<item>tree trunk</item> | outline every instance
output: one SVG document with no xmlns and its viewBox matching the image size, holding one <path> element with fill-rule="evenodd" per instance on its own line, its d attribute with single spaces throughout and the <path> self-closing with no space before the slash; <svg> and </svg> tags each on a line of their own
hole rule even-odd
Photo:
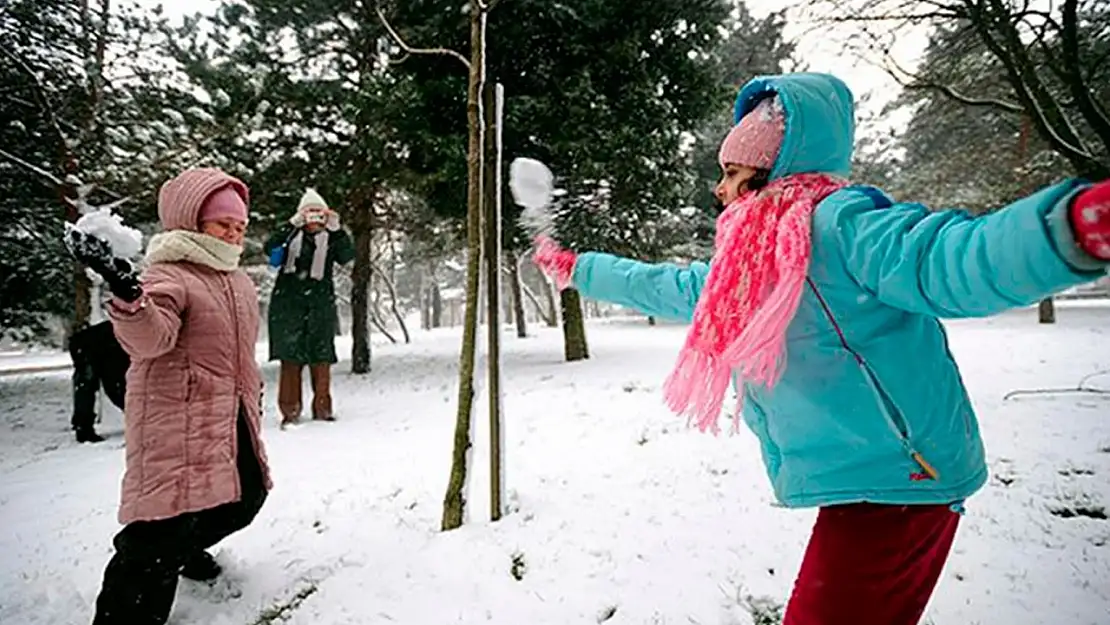
<svg viewBox="0 0 1110 625">
<path fill-rule="evenodd" d="M 566 361 L 571 362 L 589 358 L 588 346 L 586 336 L 580 295 L 576 289 L 564 289 L 560 295 L 563 320 L 564 346 L 565 357 Z"/>
<path fill-rule="evenodd" d="M 425 331 L 431 329 L 430 305 L 428 288 L 427 287 L 427 273 L 421 268 L 416 272 L 417 284 L 417 299 L 420 310 L 421 329 Z"/>
<path fill-rule="evenodd" d="M 488 81 L 483 84 L 483 225 L 484 235 L 483 248 L 486 286 L 487 334 L 487 388 L 490 434 L 490 521 L 499 521 L 502 515 L 504 496 L 503 486 L 502 401 L 500 385 L 501 321 L 501 278 L 502 268 L 500 199 L 501 195 L 500 162 L 500 134 L 499 105 L 501 98 L 501 86 Z"/>
<path fill-rule="evenodd" d="M 1056 321 L 1055 309 L 1053 299 L 1050 297 L 1041 301 L 1038 308 L 1039 322 L 1042 324 L 1054 324 Z"/>
<path fill-rule="evenodd" d="M 544 288 L 543 290 L 547 307 L 548 313 L 546 318 L 548 326 L 553 328 L 558 326 L 559 315 L 556 306 L 554 294 L 554 287 L 548 279 L 544 275 Z"/>
<path fill-rule="evenodd" d="M 509 291 L 518 338 L 527 338 L 527 325 L 522 297 L 522 292 L 518 257 L 513 249 L 506 249 L 506 263 L 509 280 Z"/>
<path fill-rule="evenodd" d="M 353 208 L 354 218 L 350 222 L 355 250 L 355 257 L 351 275 L 351 331 L 352 339 L 351 372 L 357 374 L 365 374 L 371 372 L 370 313 L 370 284 L 373 271 L 372 260 L 372 205 L 368 202 L 361 202 Z"/>
<path fill-rule="evenodd" d="M 444 499 L 441 529 L 447 531 L 461 527 L 465 518 L 467 476 L 472 447 L 472 413 L 475 390 L 474 381 L 481 254 L 480 248 L 482 193 L 482 137 L 481 98 L 485 75 L 484 43 L 486 15 L 481 0 L 470 0 L 470 65 L 467 102 L 468 130 L 468 155 L 467 159 L 468 183 L 466 298 L 462 344 L 460 352 L 458 401 L 449 481 Z"/>
<path fill-rule="evenodd" d="M 442 295 L 438 284 L 433 273 L 430 288 L 430 322 L 432 328 L 439 328 L 443 326 L 442 320 L 443 312 L 443 308 Z"/>
</svg>

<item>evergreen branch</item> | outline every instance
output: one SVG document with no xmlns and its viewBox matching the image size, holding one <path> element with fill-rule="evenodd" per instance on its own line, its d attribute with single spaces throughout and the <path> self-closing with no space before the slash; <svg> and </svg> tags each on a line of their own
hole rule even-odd
<svg viewBox="0 0 1110 625">
<path fill-rule="evenodd" d="M 55 110 L 47 98 L 46 91 L 40 78 L 26 62 L 11 51 L 7 41 L 0 45 L 0 51 L 11 60 L 29 77 L 33 84 L 32 90 L 39 105 L 45 114 L 56 135 L 59 144 L 68 152 L 69 148 L 67 136 L 63 131 Z"/>
<path fill-rule="evenodd" d="M 379 5 L 376 9 L 376 11 L 383 26 L 387 31 L 395 42 L 407 53 L 415 55 L 430 55 L 449 56 L 454 58 L 461 62 L 469 73 L 470 67 L 470 62 L 461 54 L 453 50 L 446 48 L 415 48 L 409 45 L 393 27 L 389 22 Z"/>
<path fill-rule="evenodd" d="M 0 156 L 6 159 L 10 162 L 22 168 L 30 171 L 44 178 L 48 181 L 56 186 L 60 186 L 63 184 L 62 180 L 50 172 L 24 160 L 0 148 Z"/>
</svg>

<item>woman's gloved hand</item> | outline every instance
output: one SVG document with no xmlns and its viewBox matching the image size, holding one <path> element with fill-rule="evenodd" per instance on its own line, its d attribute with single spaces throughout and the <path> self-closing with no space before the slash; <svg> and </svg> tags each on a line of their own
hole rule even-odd
<svg viewBox="0 0 1110 625">
<path fill-rule="evenodd" d="M 75 259 L 99 275 L 115 297 L 127 303 L 135 302 L 142 296 L 142 289 L 136 272 L 130 262 L 125 259 L 115 257 L 108 242 L 75 228 L 68 228 L 65 243 Z"/>
</svg>

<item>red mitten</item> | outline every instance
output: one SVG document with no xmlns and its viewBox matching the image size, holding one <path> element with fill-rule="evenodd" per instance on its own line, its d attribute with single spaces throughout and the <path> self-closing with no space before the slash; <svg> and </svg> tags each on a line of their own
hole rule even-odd
<svg viewBox="0 0 1110 625">
<path fill-rule="evenodd" d="M 557 288 L 561 290 L 568 288 L 571 284 L 576 260 L 576 254 L 563 248 L 551 238 L 542 235 L 535 238 L 536 251 L 533 256 L 533 261 L 541 271 L 554 280 Z"/>
<path fill-rule="evenodd" d="M 1073 201 L 1071 209 L 1071 220 L 1078 245 L 1090 256 L 1102 260 L 1110 261 L 1110 181 L 1103 181 L 1092 186 L 1077 195 Z"/>
</svg>

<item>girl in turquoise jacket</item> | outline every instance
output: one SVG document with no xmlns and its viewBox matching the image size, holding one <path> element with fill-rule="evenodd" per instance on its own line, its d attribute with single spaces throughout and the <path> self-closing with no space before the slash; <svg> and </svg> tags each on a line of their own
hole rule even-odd
<svg viewBox="0 0 1110 625">
<path fill-rule="evenodd" d="M 600 253 L 575 254 L 541 239 L 534 260 L 562 286 L 573 285 L 586 297 L 617 303 L 652 315 L 691 322 L 686 342 L 663 392 L 670 408 L 714 432 L 730 379 L 740 387 L 742 419 L 760 440 L 764 463 L 777 499 L 787 507 L 821 507 L 787 611 L 783 625 L 913 625 L 918 623 L 948 556 L 963 501 L 983 486 L 988 476 L 978 423 L 939 319 L 987 316 L 1027 304 L 1104 275 L 1110 263 L 1110 183 L 1060 182 L 983 217 L 956 210 L 933 212 L 918 204 L 897 203 L 877 188 L 848 184 L 854 134 L 853 96 L 841 80 L 819 73 L 755 78 L 740 90 L 735 106 L 736 125 L 720 145 L 722 177 L 715 193 L 726 207 L 717 224 L 715 254 L 710 264 L 648 264 Z"/>
</svg>

